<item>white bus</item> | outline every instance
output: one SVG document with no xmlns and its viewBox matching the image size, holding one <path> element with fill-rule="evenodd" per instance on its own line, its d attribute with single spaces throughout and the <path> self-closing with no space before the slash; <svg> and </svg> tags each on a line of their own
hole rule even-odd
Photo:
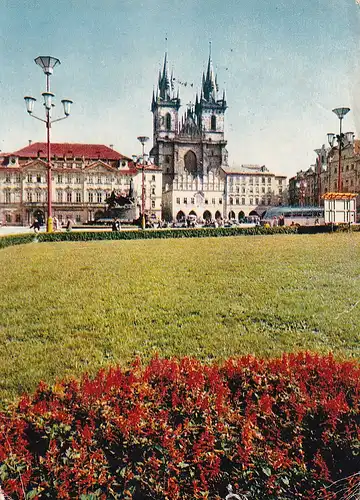
<svg viewBox="0 0 360 500">
<path fill-rule="evenodd" d="M 273 207 L 267 210 L 264 214 L 261 221 L 262 225 L 267 224 L 274 225 L 274 221 L 276 220 L 278 226 L 280 221 L 284 218 L 284 225 L 288 226 L 293 225 L 299 226 L 310 225 L 321 225 L 325 224 L 324 213 L 324 207 L 311 207 L 313 206 L 303 207 L 280 206 L 278 207 Z"/>
</svg>

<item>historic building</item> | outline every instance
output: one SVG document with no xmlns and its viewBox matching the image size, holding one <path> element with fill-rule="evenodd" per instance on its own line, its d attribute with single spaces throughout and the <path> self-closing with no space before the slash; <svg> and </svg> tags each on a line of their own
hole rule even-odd
<svg viewBox="0 0 360 500">
<path fill-rule="evenodd" d="M 81 223 L 92 221 L 102 216 L 106 207 L 105 200 L 112 192 L 127 195 L 132 185 L 136 201 L 138 215 L 141 207 L 142 177 L 142 170 L 129 158 L 104 145 L 60 143 L 51 145 L 52 167 L 52 200 L 53 216 L 64 222 L 68 219 Z M 0 223 L 10 225 L 29 225 L 36 216 L 43 220 L 47 217 L 47 176 L 46 143 L 37 142 L 12 153 L 0 155 Z M 153 164 L 147 164 L 144 171 L 145 203 L 145 211 L 149 217 L 161 218 L 161 169 Z"/>
<path fill-rule="evenodd" d="M 289 200 L 291 205 L 323 205 L 322 197 L 325 193 L 338 192 L 339 146 L 325 148 L 324 144 L 317 152 L 318 153 L 315 164 L 305 171 L 299 171 L 296 175 L 289 179 Z M 344 141 L 341 153 L 341 192 L 354 193 L 360 193 L 360 140 L 356 140 L 350 136 Z"/>
<path fill-rule="evenodd" d="M 276 175 L 270 172 L 265 166 L 255 165 L 240 165 L 242 166 L 222 167 L 226 174 L 224 205 L 224 213 L 226 218 L 240 220 L 246 215 L 257 215 L 261 216 L 266 209 L 270 206 L 276 206 L 286 204 L 287 199 L 286 184 L 286 176 Z"/>
<path fill-rule="evenodd" d="M 202 76 L 201 93 L 195 97 L 195 105 L 188 108 L 183 116 L 179 116 L 180 103 L 179 92 L 174 91 L 174 78 L 169 76 L 167 56 L 165 53 L 164 65 L 159 75 L 156 93 L 153 93 L 151 109 L 153 116 L 153 147 L 150 153 L 154 158 L 157 165 L 162 168 L 163 178 L 162 190 L 163 216 L 166 220 L 182 219 L 189 215 L 195 215 L 200 219 L 237 218 L 255 210 L 264 211 L 269 204 L 281 204 L 286 177 L 272 174 L 264 167 L 241 166 L 229 168 L 224 130 L 225 116 L 227 105 L 225 90 L 219 96 L 217 80 L 210 55 L 208 61 L 206 73 Z M 262 179 L 267 179 L 263 187 Z"/>
</svg>

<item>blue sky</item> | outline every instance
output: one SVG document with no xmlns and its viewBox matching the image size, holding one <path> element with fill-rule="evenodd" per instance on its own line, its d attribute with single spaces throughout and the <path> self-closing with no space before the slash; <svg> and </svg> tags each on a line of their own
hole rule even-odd
<svg viewBox="0 0 360 500">
<path fill-rule="evenodd" d="M 207 63 L 210 39 L 214 67 L 217 72 L 220 90 L 225 88 L 229 107 L 226 113 L 226 132 L 230 164 L 253 163 L 266 164 L 272 171 L 290 176 L 300 169 L 305 169 L 316 160 L 313 150 L 326 142 L 326 132 L 338 131 L 338 120 L 331 110 L 339 106 L 349 106 L 351 111 L 344 120 L 344 129 L 360 134 L 360 64 L 360 7 L 352 0 L 205 0 L 183 0 L 179 2 L 159 0 L 58 0 L 2 0 L 0 7 L 0 150 L 9 151 L 24 147 L 29 140 L 45 141 L 45 126 L 27 115 L 23 100 L 23 95 L 32 95 L 38 99 L 36 111 L 43 114 L 41 93 L 45 90 L 45 76 L 33 60 L 40 55 L 52 55 L 62 60 L 52 76 L 52 90 L 56 95 L 55 115 L 61 111 L 61 98 L 68 97 L 74 101 L 71 118 L 52 126 L 53 142 L 81 142 L 113 144 L 116 150 L 129 156 L 140 152 L 140 145 L 136 139 L 138 135 L 152 135 L 151 97 L 167 43 L 169 62 L 178 80 L 194 84 L 194 88 L 179 86 L 184 112 L 187 103 L 195 101 L 195 90 L 200 88 L 202 73 Z"/>
</svg>

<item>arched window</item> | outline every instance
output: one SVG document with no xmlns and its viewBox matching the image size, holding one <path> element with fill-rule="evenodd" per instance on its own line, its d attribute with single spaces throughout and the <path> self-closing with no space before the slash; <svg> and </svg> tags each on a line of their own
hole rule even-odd
<svg viewBox="0 0 360 500">
<path fill-rule="evenodd" d="M 212 217 L 212 215 L 210 211 L 205 211 L 203 214 L 203 219 L 206 221 L 211 221 Z"/>
<path fill-rule="evenodd" d="M 197 160 L 196 156 L 194 152 L 190 150 L 186 153 L 184 157 L 185 169 L 186 172 L 192 175 L 196 175 L 197 169 Z"/>
<path fill-rule="evenodd" d="M 216 129 L 216 117 L 217 116 L 213 115 L 211 117 L 211 130 L 215 131 Z"/>
<path fill-rule="evenodd" d="M 167 113 L 166 115 L 165 122 L 166 130 L 170 131 L 171 129 L 171 117 L 170 113 Z"/>
<path fill-rule="evenodd" d="M 176 216 L 176 220 L 179 222 L 185 220 L 185 213 L 183 211 L 179 211 Z"/>
</svg>

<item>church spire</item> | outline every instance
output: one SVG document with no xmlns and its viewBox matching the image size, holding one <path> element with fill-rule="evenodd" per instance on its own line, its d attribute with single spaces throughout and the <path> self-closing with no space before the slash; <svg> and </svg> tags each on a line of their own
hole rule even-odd
<svg viewBox="0 0 360 500">
<path fill-rule="evenodd" d="M 211 50 L 211 42 L 209 42 L 209 56 L 206 75 L 206 78 L 203 77 L 203 82 L 202 87 L 204 99 L 209 102 L 216 102 L 217 86 L 216 77 L 215 79 L 214 72 L 212 63 Z"/>
<path fill-rule="evenodd" d="M 159 75 L 159 90 L 160 98 L 164 100 L 170 100 L 171 98 L 171 85 L 170 80 L 168 75 L 167 60 L 167 52 L 165 52 L 165 54 L 163 68 L 162 74 Z"/>
</svg>

